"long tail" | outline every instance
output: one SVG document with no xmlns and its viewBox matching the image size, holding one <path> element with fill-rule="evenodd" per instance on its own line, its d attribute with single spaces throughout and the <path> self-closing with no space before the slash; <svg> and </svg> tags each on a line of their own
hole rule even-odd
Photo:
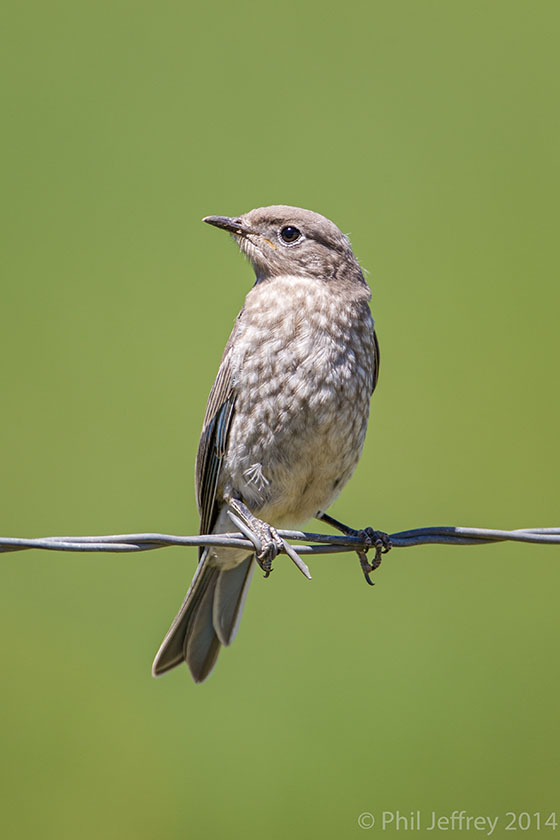
<svg viewBox="0 0 560 840">
<path fill-rule="evenodd" d="M 210 563 L 209 552 L 206 552 L 200 561 L 185 599 L 179 611 L 162 643 L 153 663 L 152 674 L 157 677 L 186 661 L 195 682 L 202 682 L 209 676 L 216 662 L 221 646 L 231 644 L 236 634 L 249 585 L 254 569 L 253 554 L 234 567 L 226 570 Z"/>
</svg>

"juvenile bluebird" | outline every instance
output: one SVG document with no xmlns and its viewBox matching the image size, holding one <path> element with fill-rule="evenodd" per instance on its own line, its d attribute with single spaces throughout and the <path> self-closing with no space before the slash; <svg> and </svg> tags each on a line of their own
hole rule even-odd
<svg viewBox="0 0 560 840">
<path fill-rule="evenodd" d="M 386 536 L 370 529 L 356 532 L 324 513 L 354 472 L 364 444 L 371 396 L 378 377 L 379 350 L 368 302 L 372 295 L 348 241 L 335 224 L 316 212 L 280 205 L 255 209 L 238 217 L 208 216 L 203 221 L 229 232 L 252 264 L 256 277 L 225 348 L 217 376 L 209 397 L 196 460 L 196 487 L 201 534 L 217 534 L 235 531 L 230 515 L 256 538 L 261 550 L 252 554 L 241 548 L 204 547 L 199 550 L 199 562 L 186 598 L 156 656 L 152 671 L 157 677 L 185 661 L 196 683 L 204 681 L 213 669 L 221 646 L 233 643 L 256 562 L 269 574 L 273 557 L 286 545 L 275 529 L 299 526 L 313 516 L 349 533 L 363 535 L 364 543 L 377 545 L 375 565 L 368 564 L 364 552 L 358 552 L 366 578 L 379 561 L 380 539 L 384 551 L 389 547 Z"/>
</svg>

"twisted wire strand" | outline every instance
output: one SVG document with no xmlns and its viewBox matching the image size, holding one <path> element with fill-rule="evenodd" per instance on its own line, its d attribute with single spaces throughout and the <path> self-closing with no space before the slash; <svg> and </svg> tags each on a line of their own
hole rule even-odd
<svg viewBox="0 0 560 840">
<path fill-rule="evenodd" d="M 33 549 L 79 552 L 128 552 L 145 551 L 174 546 L 217 546 L 247 549 L 254 552 L 254 544 L 240 533 L 231 533 L 216 535 L 181 536 L 158 533 L 139 533 L 133 534 L 90 536 L 67 536 L 32 538 L 0 538 L 0 553 Z M 476 545 L 507 541 L 541 544 L 560 544 L 560 528 L 531 528 L 511 530 L 489 529 L 447 526 L 435 526 L 396 532 L 389 535 L 393 548 L 401 548 L 425 544 Z M 313 544 L 292 545 L 298 554 L 313 555 L 348 552 L 368 548 L 358 536 L 322 534 L 292 530 L 279 530 L 279 534 L 283 539 L 304 541 Z M 287 553 L 285 548 L 280 553 Z"/>
</svg>

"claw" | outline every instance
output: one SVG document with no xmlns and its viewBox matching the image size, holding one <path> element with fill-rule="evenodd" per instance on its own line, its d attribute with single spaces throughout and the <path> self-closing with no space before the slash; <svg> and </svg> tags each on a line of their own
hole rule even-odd
<svg viewBox="0 0 560 840">
<path fill-rule="evenodd" d="M 377 531 L 368 526 L 364 529 L 356 530 L 352 529 L 348 529 L 348 533 L 353 536 L 359 537 L 363 542 L 364 546 L 363 550 L 357 551 L 362 571 L 366 581 L 370 585 L 374 586 L 374 581 L 371 580 L 370 575 L 373 572 L 380 566 L 383 554 L 387 553 L 391 548 L 391 542 L 389 536 L 385 532 Z M 366 555 L 370 548 L 375 548 L 375 556 L 371 562 L 369 562 Z"/>
<path fill-rule="evenodd" d="M 360 562 L 361 568 L 367 583 L 372 586 L 374 585 L 374 581 L 371 580 L 370 575 L 374 569 L 373 565 L 368 562 L 365 552 L 359 551 L 357 552 Z"/>
<path fill-rule="evenodd" d="M 374 581 L 372 581 L 369 575 L 380 566 L 383 553 L 387 553 L 391 548 L 389 537 L 385 533 L 386 541 L 381 537 L 376 538 L 372 543 L 372 547 L 375 547 L 375 556 L 370 564 L 366 555 L 366 551 L 357 551 L 363 573 L 367 583 L 370 585 L 374 585 Z"/>
<path fill-rule="evenodd" d="M 265 572 L 264 577 L 268 578 L 272 570 L 272 563 L 280 551 L 284 551 L 292 560 L 307 579 L 311 579 L 309 569 L 289 543 L 282 538 L 274 527 L 256 517 L 247 507 L 244 503 L 237 499 L 229 498 L 228 503 L 232 510 L 228 510 L 228 516 L 232 521 L 254 546 L 256 558 L 260 568 Z"/>
<path fill-rule="evenodd" d="M 362 571 L 366 580 L 369 585 L 374 585 L 374 581 L 371 580 L 370 574 L 378 568 L 381 563 L 382 555 L 388 552 L 391 548 L 391 541 L 389 536 L 384 532 L 375 530 L 369 526 L 364 529 L 357 530 L 345 525 L 322 511 L 317 518 L 326 522 L 343 533 L 347 535 L 360 538 L 363 543 L 363 548 L 356 551 L 359 558 Z M 370 564 L 367 558 L 367 553 L 370 548 L 375 548 L 375 556 Z"/>
<path fill-rule="evenodd" d="M 391 548 L 391 542 L 389 536 L 385 532 L 377 531 L 368 526 L 364 529 L 356 532 L 356 535 L 364 538 L 365 550 L 362 552 L 358 551 L 361 567 L 365 577 L 366 581 L 370 586 L 375 584 L 368 576 L 380 566 L 382 558 L 382 554 L 387 553 Z M 367 559 L 366 554 L 370 547 L 375 547 L 375 556 L 371 564 Z"/>
<path fill-rule="evenodd" d="M 279 536 L 276 529 L 266 523 L 258 521 L 263 528 L 254 529 L 259 531 L 258 535 L 262 546 L 261 551 L 256 553 L 256 558 L 260 567 L 265 573 L 264 577 L 268 578 L 272 571 L 272 563 L 280 551 L 283 547 L 283 541 Z"/>
</svg>

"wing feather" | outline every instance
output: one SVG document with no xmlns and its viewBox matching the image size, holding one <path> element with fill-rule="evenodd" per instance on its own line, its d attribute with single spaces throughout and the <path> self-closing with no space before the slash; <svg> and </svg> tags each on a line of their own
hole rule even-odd
<svg viewBox="0 0 560 840">
<path fill-rule="evenodd" d="M 380 356 L 379 345 L 377 337 L 375 330 L 374 331 L 374 360 L 373 377 L 373 381 L 372 394 L 377 384 L 379 374 Z"/>
<path fill-rule="evenodd" d="M 208 399 L 196 460 L 195 479 L 198 507 L 201 520 L 200 525 L 200 534 L 210 534 L 219 512 L 219 501 L 216 496 L 221 466 L 227 449 L 227 441 L 235 406 L 236 395 L 232 379 L 231 358 L 232 345 L 239 321 L 240 313 L 225 349 L 217 376 Z"/>
</svg>

